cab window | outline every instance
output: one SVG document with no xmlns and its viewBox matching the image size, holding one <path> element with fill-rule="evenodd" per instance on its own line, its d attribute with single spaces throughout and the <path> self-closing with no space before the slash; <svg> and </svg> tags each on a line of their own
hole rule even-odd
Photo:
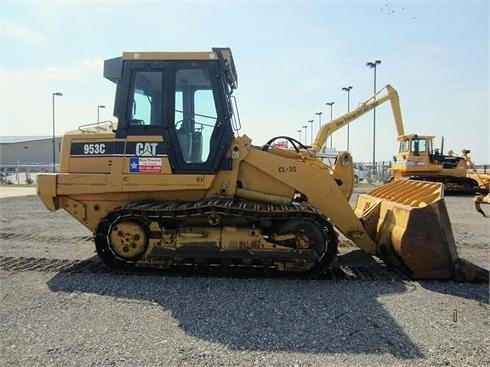
<svg viewBox="0 0 490 367">
<path fill-rule="evenodd" d="M 426 147 L 425 140 L 423 139 L 416 139 L 412 140 L 412 146 L 411 151 L 415 154 L 417 155 L 426 151 Z"/>
<path fill-rule="evenodd" d="M 409 141 L 401 141 L 400 146 L 400 147 L 399 151 L 401 152 L 405 152 L 409 151 Z"/>
<path fill-rule="evenodd" d="M 138 126 L 161 125 L 162 119 L 163 98 L 162 94 L 163 88 L 163 77 L 161 71 L 136 71 L 134 75 L 130 97 L 128 122 L 130 126 Z"/>
<path fill-rule="evenodd" d="M 179 69 L 176 74 L 175 105 L 174 118 L 176 131 L 178 139 L 179 149 L 183 159 L 187 163 L 203 163 L 207 161 L 210 155 L 210 150 L 213 134 L 217 120 L 217 111 L 213 93 L 210 73 L 208 69 L 202 68 Z"/>
</svg>

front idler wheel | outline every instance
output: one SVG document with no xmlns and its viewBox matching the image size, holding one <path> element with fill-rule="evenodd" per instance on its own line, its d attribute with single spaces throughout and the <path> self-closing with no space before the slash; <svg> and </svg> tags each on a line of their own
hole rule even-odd
<svg viewBox="0 0 490 367">
<path fill-rule="evenodd" d="M 315 221 L 299 219 L 301 220 L 290 220 L 282 224 L 277 232 L 280 234 L 293 234 L 295 237 L 281 244 L 300 250 L 303 249 L 311 249 L 315 251 L 319 257 L 319 261 L 307 272 L 313 274 L 317 274 L 327 267 L 335 258 L 337 250 L 337 238 L 332 227 L 327 224 L 323 225 Z"/>
<path fill-rule="evenodd" d="M 146 221 L 144 217 L 132 215 L 115 217 L 110 216 L 99 224 L 98 232 L 95 238 L 97 253 L 105 263 L 112 267 L 124 268 L 133 267 L 136 262 L 147 251 L 149 239 Z"/>
</svg>

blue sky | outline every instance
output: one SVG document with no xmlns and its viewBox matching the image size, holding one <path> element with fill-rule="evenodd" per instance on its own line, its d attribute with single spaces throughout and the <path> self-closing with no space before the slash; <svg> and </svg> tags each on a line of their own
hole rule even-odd
<svg viewBox="0 0 490 367">
<path fill-rule="evenodd" d="M 51 92 L 60 91 L 65 95 L 56 99 L 56 134 L 75 129 L 80 125 L 96 121 L 98 104 L 107 106 L 101 113 L 101 120 L 112 119 L 114 85 L 102 77 L 104 59 L 120 56 L 123 51 L 206 51 L 214 47 L 231 47 L 238 72 L 239 87 L 236 93 L 244 133 L 253 138 L 255 144 L 262 144 L 275 135 L 288 135 L 299 139 L 298 129 L 306 124 L 309 144 L 311 129 L 307 121 L 313 119 L 315 134 L 319 123 L 315 112 L 322 111 L 323 120 L 330 120 L 330 108 L 324 103 L 334 101 L 333 118 L 347 112 L 347 94 L 341 88 L 352 84 L 351 109 L 373 94 L 373 70 L 365 66 L 367 61 L 382 60 L 377 69 L 377 86 L 391 84 L 399 91 L 406 132 L 445 136 L 445 148 L 458 152 L 463 148 L 471 149 L 473 159 L 478 163 L 490 163 L 489 124 L 488 24 L 490 16 L 488 1 L 137 1 L 23 1 L 0 3 L 0 135 L 50 135 L 52 131 Z M 396 132 L 389 103 L 377 108 L 376 159 L 389 161 L 397 149 Z M 350 128 L 350 149 L 356 161 L 370 161 L 372 157 L 372 112 L 353 122 Z M 333 148 L 346 149 L 346 129 L 333 135 Z"/>
</svg>

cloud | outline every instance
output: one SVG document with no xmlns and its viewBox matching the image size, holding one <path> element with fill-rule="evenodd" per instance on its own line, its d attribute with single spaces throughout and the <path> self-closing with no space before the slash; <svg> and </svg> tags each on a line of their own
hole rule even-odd
<svg viewBox="0 0 490 367">
<path fill-rule="evenodd" d="M 81 124 L 96 121 L 96 105 L 106 105 L 108 110 L 103 112 L 103 116 L 110 116 L 112 96 L 114 84 L 102 78 L 103 62 L 102 58 L 85 58 L 69 64 L 53 64 L 38 68 L 14 69 L 0 69 L 0 113 L 3 122 L 0 129 L 0 135 L 50 135 L 52 110 L 51 104 L 53 92 L 63 92 L 63 97 L 58 99 L 56 107 L 57 115 L 56 129 L 58 133 L 74 129 Z"/>
<path fill-rule="evenodd" d="M 4 37 L 23 42 L 32 47 L 40 48 L 45 46 L 46 41 L 43 35 L 32 31 L 23 25 L 21 24 L 10 21 L 0 20 L 0 34 Z"/>
<path fill-rule="evenodd" d="M 16 80 L 30 80 L 33 84 L 37 82 L 86 82 L 91 75 L 95 75 L 99 76 L 103 67 L 103 59 L 99 58 L 85 58 L 72 65 L 54 66 L 47 66 L 37 69 L 22 69 L 0 70 L 0 77 L 3 83 L 15 83 Z"/>
</svg>

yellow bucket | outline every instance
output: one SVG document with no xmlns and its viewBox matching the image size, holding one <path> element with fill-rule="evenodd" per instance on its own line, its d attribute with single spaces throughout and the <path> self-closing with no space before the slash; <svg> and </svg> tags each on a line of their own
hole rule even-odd
<svg viewBox="0 0 490 367">
<path fill-rule="evenodd" d="M 377 255 L 387 263 L 407 269 L 415 279 L 452 279 L 460 281 L 488 281 L 488 271 L 459 258 L 457 252 L 450 221 L 443 195 L 443 185 L 438 183 L 403 180 L 398 180 L 385 185 L 365 194 L 361 194 L 358 198 L 355 211 L 370 236 L 377 245 Z"/>
</svg>

